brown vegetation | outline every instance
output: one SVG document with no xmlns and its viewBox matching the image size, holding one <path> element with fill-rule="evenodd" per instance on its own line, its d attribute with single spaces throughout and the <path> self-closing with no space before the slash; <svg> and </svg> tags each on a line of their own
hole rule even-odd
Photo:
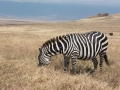
<svg viewBox="0 0 120 90">
<path fill-rule="evenodd" d="M 112 36 L 113 36 L 113 33 L 110 32 L 109 35 Z"/>
<path fill-rule="evenodd" d="M 120 49 L 119 51 L 120 43 L 120 19 L 112 17 L 107 17 L 103 19 L 86 19 L 78 21 L 71 22 L 57 23 L 46 23 L 32 24 L 26 25 L 28 24 L 20 25 L 5 25 L 5 24 L 0 26 L 0 90 L 120 90 Z M 63 59 L 62 55 L 59 55 L 52 57 L 52 61 L 50 65 L 41 67 L 37 67 L 38 63 L 38 59 L 37 59 L 39 52 L 38 48 L 42 46 L 44 42 L 54 37 L 65 34 L 79 32 L 77 33 L 82 33 L 93 30 L 98 30 L 104 33 L 108 36 L 109 41 L 109 45 L 108 50 L 107 52 L 110 63 L 110 67 L 106 66 L 104 62 L 103 69 L 103 70 L 100 74 L 99 69 L 93 74 L 88 76 L 89 70 L 93 69 L 93 65 L 91 61 L 92 60 L 86 61 L 80 61 L 80 59 L 77 63 L 77 75 L 73 75 L 72 76 L 70 72 L 64 73 L 63 70 Z M 114 36 L 113 37 L 109 36 L 109 32 L 113 32 Z M 71 66 L 70 64 L 69 69 L 71 72 Z"/>
</svg>

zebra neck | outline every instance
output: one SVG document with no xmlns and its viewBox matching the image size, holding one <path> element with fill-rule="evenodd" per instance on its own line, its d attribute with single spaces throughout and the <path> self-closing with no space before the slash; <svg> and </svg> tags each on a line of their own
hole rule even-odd
<svg viewBox="0 0 120 90">
<path fill-rule="evenodd" d="M 62 54 L 64 50 L 63 49 L 64 45 L 63 42 L 58 41 L 56 45 L 57 49 L 56 47 L 56 51 L 60 54 Z"/>
<path fill-rule="evenodd" d="M 58 45 L 57 41 L 56 43 L 51 43 L 48 50 L 49 50 L 49 54 L 52 56 L 59 54 L 61 54 L 63 51 L 61 46 L 59 45 Z"/>
<path fill-rule="evenodd" d="M 65 36 L 61 37 L 58 37 L 52 41 L 51 42 L 49 45 L 50 51 L 52 53 L 55 55 L 59 54 L 63 54 L 65 50 L 67 47 L 67 40 Z"/>
<path fill-rule="evenodd" d="M 54 46 L 55 50 L 54 51 L 56 52 L 56 56 L 58 54 L 62 54 L 63 52 L 63 46 L 58 44 L 57 46 L 56 44 L 56 49 Z"/>
</svg>

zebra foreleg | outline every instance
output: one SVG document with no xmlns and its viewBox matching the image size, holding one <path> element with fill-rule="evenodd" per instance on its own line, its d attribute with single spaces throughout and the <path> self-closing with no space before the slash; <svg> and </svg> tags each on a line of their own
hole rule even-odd
<svg viewBox="0 0 120 90">
<path fill-rule="evenodd" d="M 73 74 L 76 74 L 76 59 L 72 59 L 72 64 Z"/>
<path fill-rule="evenodd" d="M 98 62 L 96 58 L 96 57 L 92 59 L 93 64 L 94 66 L 94 70 L 91 72 L 95 72 L 97 70 Z"/>
<path fill-rule="evenodd" d="M 65 73 L 68 69 L 69 64 L 69 60 L 70 58 L 66 56 L 64 56 L 64 71 Z"/>
</svg>

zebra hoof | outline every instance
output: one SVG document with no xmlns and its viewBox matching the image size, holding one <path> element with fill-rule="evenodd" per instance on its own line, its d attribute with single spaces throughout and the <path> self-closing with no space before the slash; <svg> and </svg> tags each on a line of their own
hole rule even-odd
<svg viewBox="0 0 120 90">
<path fill-rule="evenodd" d="M 91 70 L 89 74 L 93 74 L 95 71 L 96 70 Z"/>
<path fill-rule="evenodd" d="M 66 69 L 64 69 L 64 73 L 67 73 L 68 70 Z"/>
</svg>

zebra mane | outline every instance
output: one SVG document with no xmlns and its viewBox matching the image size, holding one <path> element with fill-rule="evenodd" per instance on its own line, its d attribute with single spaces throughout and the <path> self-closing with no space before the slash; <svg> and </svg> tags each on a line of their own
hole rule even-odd
<svg viewBox="0 0 120 90">
<path fill-rule="evenodd" d="M 61 36 L 57 36 L 56 38 L 51 39 L 47 41 L 43 44 L 43 48 L 45 46 L 47 46 L 52 43 L 56 43 L 54 42 L 61 40 L 67 36 L 65 35 Z"/>
</svg>

